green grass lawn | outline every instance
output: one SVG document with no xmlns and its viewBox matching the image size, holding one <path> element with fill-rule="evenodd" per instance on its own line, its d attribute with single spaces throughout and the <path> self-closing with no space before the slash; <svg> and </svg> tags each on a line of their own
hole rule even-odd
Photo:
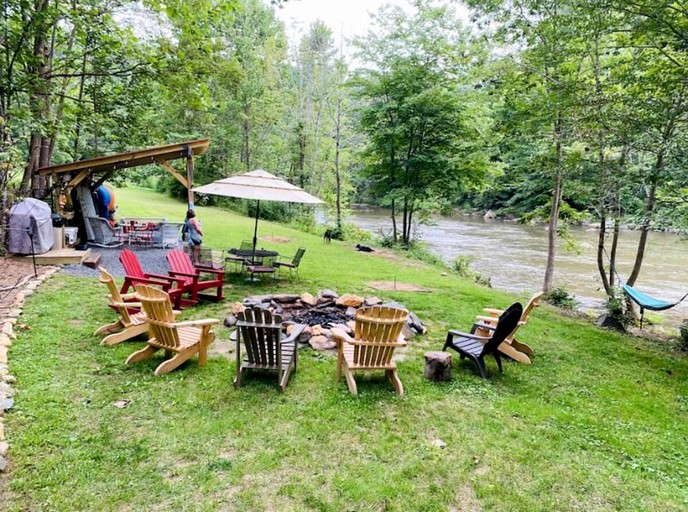
<svg viewBox="0 0 688 512">
<path fill-rule="evenodd" d="M 232 302 L 252 294 L 310 291 L 326 288 L 397 300 L 416 313 L 428 326 L 428 335 L 413 339 L 398 366 L 407 395 L 398 398 L 384 377 L 358 377 L 359 397 L 350 396 L 345 383 L 335 381 L 335 358 L 302 348 L 299 368 L 284 394 L 278 393 L 276 376 L 249 376 L 240 391 L 231 387 L 235 371 L 226 327 L 215 327 L 218 337 L 206 367 L 198 367 L 195 359 L 162 378 L 152 376 L 159 359 L 126 367 L 126 356 L 144 346 L 141 340 L 103 348 L 92 331 L 114 317 L 106 305 L 105 288 L 95 280 L 57 275 L 28 299 L 10 354 L 11 372 L 18 377 L 15 407 L 6 416 L 12 470 L 0 478 L 0 510 L 357 510 L 516 510 L 687 510 L 688 504 L 688 360 L 685 355 L 653 342 L 600 330 L 582 320 L 563 316 L 547 305 L 536 310 L 519 337 L 537 352 L 531 367 L 508 362 L 500 375 L 493 360 L 488 361 L 489 380 L 482 380 L 472 365 L 454 358 L 452 382 L 437 384 L 423 379 L 423 352 L 441 349 L 447 327 L 469 329 L 476 313 L 486 306 L 504 307 L 518 297 L 473 285 L 438 268 L 389 254 L 365 254 L 353 250 L 356 241 L 324 243 L 321 238 L 261 220 L 258 235 L 289 238 L 287 243 L 262 240 L 258 244 L 291 255 L 300 245 L 306 248 L 299 282 L 268 280 L 250 287 L 234 276 L 227 281 L 226 302 L 184 310 L 183 318 L 224 317 Z M 198 207 L 207 245 L 221 250 L 252 237 L 253 220 L 213 208 Z M 150 191 L 127 189 L 116 192 L 121 215 L 183 219 L 185 206 Z M 383 292 L 372 289 L 365 283 L 391 279 L 429 288 L 431 292 Z M 113 406 L 120 399 L 132 400 L 125 409 Z"/>
</svg>

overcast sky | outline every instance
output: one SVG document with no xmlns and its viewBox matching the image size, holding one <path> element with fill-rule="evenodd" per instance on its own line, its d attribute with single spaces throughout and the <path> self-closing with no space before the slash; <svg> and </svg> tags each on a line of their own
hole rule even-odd
<svg viewBox="0 0 688 512">
<path fill-rule="evenodd" d="M 388 3 L 399 5 L 407 5 L 406 0 L 289 0 L 280 8 L 276 9 L 277 15 L 287 26 L 289 36 L 291 41 L 298 40 L 298 35 L 294 38 L 295 32 L 302 34 L 306 32 L 311 23 L 319 19 L 330 27 L 337 40 L 341 37 L 350 38 L 355 35 L 363 35 L 367 32 L 370 22 L 370 13 L 376 12 L 383 4 Z"/>
<path fill-rule="evenodd" d="M 377 12 L 381 6 L 387 3 L 403 6 L 408 6 L 408 2 L 404 0 L 288 0 L 282 7 L 276 9 L 277 15 L 286 25 L 289 38 L 292 45 L 296 44 L 302 35 L 306 33 L 311 23 L 319 19 L 332 29 L 336 44 L 338 45 L 341 39 L 350 39 L 356 35 L 365 35 L 370 25 L 371 19 L 371 13 Z M 462 12 L 462 6 L 454 4 L 457 11 Z"/>
</svg>

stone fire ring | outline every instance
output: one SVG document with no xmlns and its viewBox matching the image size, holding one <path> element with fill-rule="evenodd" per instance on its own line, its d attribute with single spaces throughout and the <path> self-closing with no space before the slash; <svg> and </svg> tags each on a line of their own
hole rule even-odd
<svg viewBox="0 0 688 512">
<path fill-rule="evenodd" d="M 337 348 L 331 330 L 336 327 L 343 330 L 349 334 L 353 334 L 356 313 L 359 308 L 378 305 L 382 305 L 407 309 L 404 305 L 396 302 L 384 302 L 378 297 L 363 297 L 352 294 L 339 295 L 331 290 L 321 290 L 314 296 L 306 291 L 300 295 L 290 294 L 251 296 L 233 304 L 224 322 L 225 327 L 233 327 L 237 322 L 237 314 L 248 307 L 259 306 L 282 316 L 283 322 L 289 332 L 289 326 L 298 323 L 307 325 L 299 338 L 299 342 L 318 351 L 331 353 Z M 427 329 L 416 315 L 410 312 L 402 333 L 406 339 L 426 333 Z"/>
</svg>

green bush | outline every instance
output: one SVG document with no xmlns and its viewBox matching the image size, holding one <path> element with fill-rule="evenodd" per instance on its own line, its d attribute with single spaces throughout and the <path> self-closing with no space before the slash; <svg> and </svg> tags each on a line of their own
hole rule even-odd
<svg viewBox="0 0 688 512">
<path fill-rule="evenodd" d="M 482 274 L 469 267 L 473 261 L 473 258 L 463 255 L 458 255 L 452 263 L 452 269 L 459 275 L 464 278 L 472 280 L 476 283 L 486 287 L 491 288 L 491 284 L 490 277 Z"/>
<path fill-rule="evenodd" d="M 687 319 L 682 322 L 682 323 L 680 327 L 680 334 L 681 346 L 684 350 L 688 350 L 688 319 Z"/>
<path fill-rule="evenodd" d="M 544 295 L 544 300 L 549 303 L 555 306 L 563 309 L 574 310 L 578 307 L 574 296 L 570 295 L 563 287 L 556 287 Z"/>
</svg>

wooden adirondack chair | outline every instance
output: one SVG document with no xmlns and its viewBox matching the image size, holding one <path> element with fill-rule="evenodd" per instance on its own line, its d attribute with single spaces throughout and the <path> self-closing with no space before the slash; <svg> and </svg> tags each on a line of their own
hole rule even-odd
<svg viewBox="0 0 688 512">
<path fill-rule="evenodd" d="M 396 365 L 392 360 L 394 350 L 398 347 L 403 347 L 407 345 L 401 334 L 402 329 L 408 317 L 408 311 L 401 309 L 383 306 L 376 306 L 357 310 L 354 339 L 341 329 L 334 328 L 332 331 L 338 346 L 337 379 L 341 379 L 342 373 L 344 374 L 351 394 L 357 395 L 357 388 L 353 374 L 354 370 L 369 371 L 384 370 L 388 378 L 391 382 L 397 395 L 404 395 L 403 386 L 398 375 Z"/>
<path fill-rule="evenodd" d="M 298 324 L 288 337 L 283 338 L 281 329 L 282 317 L 262 308 L 255 306 L 237 314 L 236 358 L 237 374 L 234 380 L 234 386 L 238 389 L 241 385 L 244 372 L 249 369 L 277 371 L 280 393 L 286 388 L 292 367 L 296 373 L 298 362 L 298 354 L 297 339 L 306 326 Z M 240 350 L 242 340 L 245 346 L 246 356 L 242 363 Z"/>
<path fill-rule="evenodd" d="M 164 350 L 166 355 L 175 354 L 171 358 L 166 360 L 157 367 L 154 374 L 159 376 L 169 372 L 198 353 L 199 365 L 205 365 L 207 356 L 207 348 L 216 338 L 210 330 L 212 326 L 220 322 L 216 319 L 207 319 L 176 322 L 169 294 L 159 289 L 149 286 L 139 284 L 135 286 L 137 300 L 141 302 L 143 310 L 146 314 L 144 318 L 149 328 L 149 337 L 146 347 L 130 355 L 126 360 L 126 364 L 132 364 L 150 358 L 159 350 Z"/>
<path fill-rule="evenodd" d="M 177 309 L 181 308 L 182 287 L 185 280 L 164 275 L 148 273 L 144 272 L 135 253 L 128 249 L 123 249 L 119 256 L 119 260 L 123 267 L 125 272 L 125 279 L 120 292 L 124 294 L 132 287 L 138 284 L 145 284 L 159 286 L 170 295 Z"/>
<path fill-rule="evenodd" d="M 101 274 L 99 280 L 106 285 L 110 294 L 109 302 L 109 306 L 119 313 L 119 320 L 112 323 L 104 325 L 95 331 L 95 335 L 110 333 L 101 341 L 101 345 L 113 345 L 128 340 L 145 333 L 148 331 L 148 324 L 144 321 L 146 313 L 140 310 L 141 306 L 141 302 L 130 302 L 136 298 L 134 293 L 131 294 L 121 295 L 111 274 L 104 267 L 99 267 Z M 181 313 L 178 311 L 174 311 L 175 315 Z"/>
<path fill-rule="evenodd" d="M 484 356 L 493 354 L 501 373 L 503 371 L 500 354 L 498 348 L 507 336 L 515 329 L 522 314 L 523 309 L 521 304 L 517 302 L 508 307 L 499 318 L 496 327 L 490 337 L 453 330 L 448 331 L 447 337 L 443 349 L 451 348 L 457 351 L 462 359 L 469 358 L 475 362 L 482 377 L 487 378 Z"/>
<path fill-rule="evenodd" d="M 298 273 L 300 262 L 305 252 L 305 248 L 299 248 L 294 256 L 291 261 L 274 261 L 273 266 L 279 270 L 282 268 L 289 268 L 290 278 L 292 277 L 292 272 L 294 271 L 296 277 L 298 278 Z"/>
<path fill-rule="evenodd" d="M 200 297 L 209 300 L 219 301 L 223 299 L 223 288 L 224 270 L 207 267 L 198 265 L 194 266 L 190 257 L 184 251 L 177 249 L 173 249 L 168 252 L 166 256 L 171 268 L 170 275 L 175 278 L 181 278 L 182 293 L 189 293 L 189 299 L 181 298 L 181 303 L 187 305 L 196 305 Z M 203 294 L 199 294 L 199 291 L 205 290 L 210 288 L 215 288 L 216 292 L 214 296 Z M 215 276 L 207 280 L 201 280 L 201 276 L 205 274 Z"/>
<path fill-rule="evenodd" d="M 531 358 L 533 354 L 532 348 L 526 344 L 520 342 L 514 337 L 520 327 L 526 325 L 530 314 L 534 308 L 539 306 L 544 292 L 538 292 L 531 297 L 524 309 L 518 324 L 499 347 L 499 351 L 503 354 L 515 360 L 524 364 L 531 364 Z M 489 336 L 495 328 L 499 317 L 504 311 L 492 308 L 485 308 L 484 311 L 489 314 L 477 316 L 472 332 L 482 336 Z"/>
</svg>

